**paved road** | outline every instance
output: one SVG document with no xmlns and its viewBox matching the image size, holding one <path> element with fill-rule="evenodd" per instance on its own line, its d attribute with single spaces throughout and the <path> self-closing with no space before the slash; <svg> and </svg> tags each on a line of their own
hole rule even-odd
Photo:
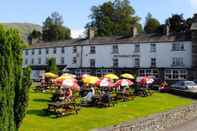
<svg viewBox="0 0 197 131">
<path fill-rule="evenodd" d="M 176 127 L 174 127 L 170 129 L 164 130 L 167 131 L 197 131 L 197 118 L 194 119 L 189 121 L 183 124 Z"/>
</svg>

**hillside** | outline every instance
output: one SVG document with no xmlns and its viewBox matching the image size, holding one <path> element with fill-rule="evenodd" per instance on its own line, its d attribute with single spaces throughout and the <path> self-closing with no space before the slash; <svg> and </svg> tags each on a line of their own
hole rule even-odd
<svg viewBox="0 0 197 131">
<path fill-rule="evenodd" d="M 34 29 L 40 31 L 42 30 L 42 27 L 40 25 L 29 23 L 1 23 L 4 25 L 9 28 L 14 28 L 18 30 L 20 30 L 18 31 L 22 34 L 21 35 L 26 42 L 27 40 L 28 35 L 34 30 Z"/>
</svg>

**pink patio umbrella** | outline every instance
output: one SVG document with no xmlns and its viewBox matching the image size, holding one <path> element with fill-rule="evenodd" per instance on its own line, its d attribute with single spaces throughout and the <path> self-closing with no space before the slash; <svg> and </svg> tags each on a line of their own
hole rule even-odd
<svg viewBox="0 0 197 131">
<path fill-rule="evenodd" d="M 80 87 L 76 82 L 71 79 L 67 79 L 63 81 L 62 86 L 64 88 L 69 88 L 74 91 L 80 91 Z"/>
<path fill-rule="evenodd" d="M 110 79 L 106 78 L 103 78 L 99 80 L 96 82 L 96 85 L 99 87 L 113 87 L 113 83 Z"/>
<path fill-rule="evenodd" d="M 134 84 L 133 82 L 127 79 L 121 79 L 117 81 L 114 85 L 114 87 L 125 86 L 130 86 Z"/>
</svg>

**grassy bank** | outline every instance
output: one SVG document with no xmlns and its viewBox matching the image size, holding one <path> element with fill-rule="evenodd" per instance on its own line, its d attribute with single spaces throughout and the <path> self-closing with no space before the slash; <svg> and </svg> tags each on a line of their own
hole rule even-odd
<svg viewBox="0 0 197 131">
<path fill-rule="evenodd" d="M 155 93 L 151 96 L 143 98 L 138 96 L 134 101 L 124 102 L 119 102 L 115 107 L 98 109 L 99 108 L 82 108 L 78 115 L 73 115 L 67 116 L 60 118 L 53 118 L 44 114 L 47 114 L 42 109 L 46 109 L 51 96 L 51 94 L 35 93 L 32 90 L 30 93 L 30 99 L 28 111 L 21 128 L 20 131 L 53 131 L 57 130 L 62 131 L 86 131 L 95 128 L 103 127 L 112 125 L 127 121 L 134 120 L 138 118 L 142 117 L 159 112 L 161 112 L 181 106 L 186 105 L 192 104 L 192 100 L 179 97 L 167 94 Z"/>
</svg>

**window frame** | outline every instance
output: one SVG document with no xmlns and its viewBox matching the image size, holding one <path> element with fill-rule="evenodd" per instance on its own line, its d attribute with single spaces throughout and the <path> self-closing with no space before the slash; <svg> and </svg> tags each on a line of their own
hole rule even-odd
<svg viewBox="0 0 197 131">
<path fill-rule="evenodd" d="M 157 45 L 155 43 L 151 43 L 150 48 L 150 52 L 154 53 L 155 52 L 157 51 Z"/>
<path fill-rule="evenodd" d="M 118 66 L 119 68 L 119 59 L 117 58 L 113 58 L 113 67 L 117 68 Z"/>
<path fill-rule="evenodd" d="M 96 67 L 96 60 L 95 59 L 91 59 L 89 60 L 90 64 L 90 67 Z"/>
<path fill-rule="evenodd" d="M 112 54 L 119 54 L 119 47 L 116 43 L 116 45 L 112 45 Z"/>
<path fill-rule="evenodd" d="M 139 53 L 140 51 L 140 44 L 138 43 L 137 42 L 134 46 L 134 51 L 135 53 Z"/>
<path fill-rule="evenodd" d="M 96 47 L 94 46 L 90 46 L 90 54 L 96 54 Z"/>
<path fill-rule="evenodd" d="M 56 54 L 57 52 L 57 48 L 55 48 L 57 47 L 53 48 L 53 54 Z"/>
</svg>

